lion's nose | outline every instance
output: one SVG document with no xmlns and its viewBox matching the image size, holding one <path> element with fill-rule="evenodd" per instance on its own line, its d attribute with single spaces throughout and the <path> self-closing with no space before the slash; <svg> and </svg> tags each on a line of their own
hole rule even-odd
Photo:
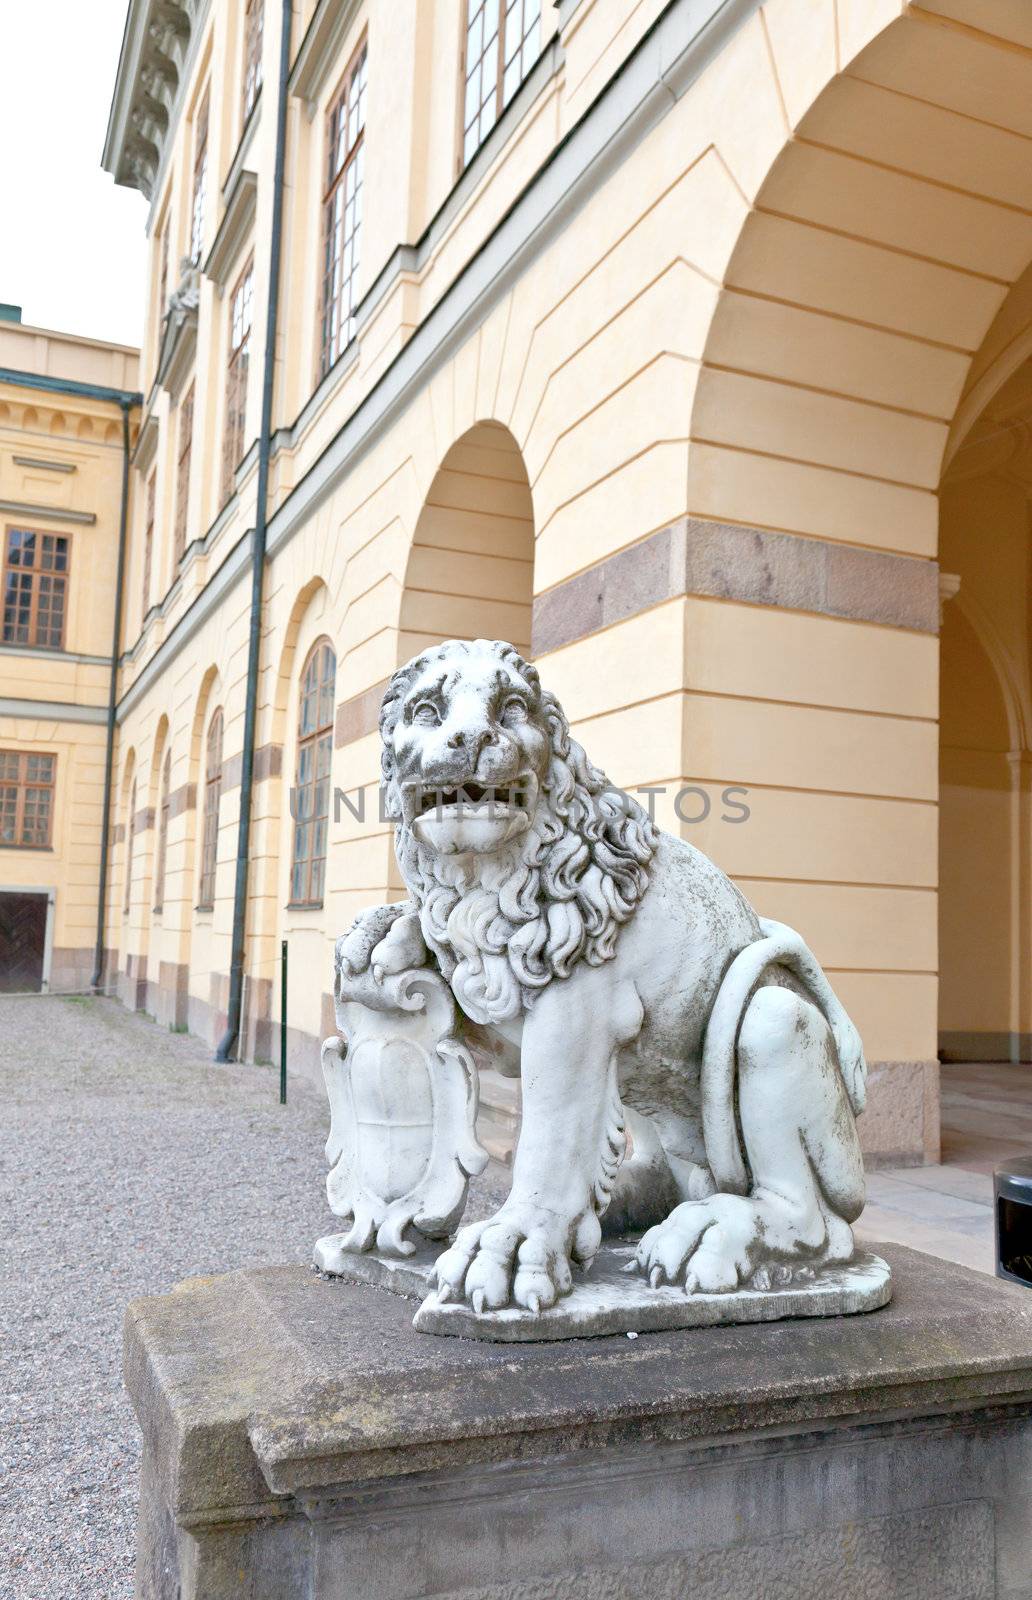
<svg viewBox="0 0 1032 1600">
<path fill-rule="evenodd" d="M 466 752 L 471 768 L 475 768 L 485 746 L 493 741 L 494 735 L 489 727 L 477 729 L 460 728 L 449 735 L 447 740 L 448 748 L 457 750 L 462 749 Z"/>
</svg>

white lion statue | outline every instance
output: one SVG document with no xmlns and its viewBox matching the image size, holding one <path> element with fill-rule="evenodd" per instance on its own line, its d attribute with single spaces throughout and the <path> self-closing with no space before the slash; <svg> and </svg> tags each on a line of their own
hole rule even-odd
<svg viewBox="0 0 1032 1600">
<path fill-rule="evenodd" d="M 356 1034 L 379 1075 L 360 1091 L 331 1076 L 347 1056 L 341 1040 L 328 1041 L 331 1103 L 337 1095 L 329 1194 L 335 1210 L 354 1219 L 344 1249 L 411 1251 L 410 1232 L 446 1237 L 461 1213 L 468 1176 L 486 1161 L 472 1133 L 477 1077 L 462 1019 L 518 1048 L 524 1110 L 509 1196 L 491 1218 L 462 1227 L 435 1264 L 438 1300 L 467 1302 L 477 1314 L 512 1305 L 537 1314 L 571 1289 L 571 1264 L 589 1264 L 599 1249 L 605 1212 L 642 1234 L 633 1260 L 652 1286 L 679 1284 L 691 1295 L 759 1287 L 851 1260 L 852 1227 L 864 1204 L 864 1173 L 854 1118 L 864 1106 L 866 1068 L 860 1038 L 804 941 L 787 927 L 761 919 L 727 877 L 691 844 L 660 831 L 638 803 L 608 782 L 573 738 L 559 703 L 512 644 L 477 640 L 430 647 L 393 674 L 381 708 L 383 778 L 408 900 L 367 910 L 337 945 L 337 1016 L 354 1052 Z M 404 1087 L 415 1057 L 451 1075 L 418 1096 Z M 435 987 L 439 990 L 431 1038 L 412 1044 L 411 1020 Z M 356 1116 L 370 1132 L 365 1168 L 356 1151 Z"/>
</svg>

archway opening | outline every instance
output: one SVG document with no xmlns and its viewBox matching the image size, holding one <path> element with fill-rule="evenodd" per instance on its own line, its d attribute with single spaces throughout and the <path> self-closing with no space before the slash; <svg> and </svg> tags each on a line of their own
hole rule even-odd
<svg viewBox="0 0 1032 1600">
<path fill-rule="evenodd" d="M 531 492 L 525 464 L 516 440 L 506 427 L 493 421 L 480 421 L 449 448 L 433 480 L 416 525 L 408 562 L 399 623 L 398 664 L 431 645 L 450 638 L 501 638 L 513 643 L 525 656 L 530 651 L 534 545 L 534 530 Z"/>
<path fill-rule="evenodd" d="M 1032 830 L 1029 802 L 1032 634 L 1030 502 L 1032 495 L 1032 360 L 1027 360 L 1002 383 L 953 454 L 940 491 L 940 559 L 944 597 L 940 671 L 940 1054 L 944 1063 L 1032 1063 L 1032 942 L 1030 938 Z"/>
</svg>

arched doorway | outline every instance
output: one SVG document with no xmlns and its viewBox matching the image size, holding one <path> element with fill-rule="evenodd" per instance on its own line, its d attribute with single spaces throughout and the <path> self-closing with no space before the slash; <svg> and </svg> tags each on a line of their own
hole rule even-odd
<svg viewBox="0 0 1032 1600">
<path fill-rule="evenodd" d="M 946 1063 L 1032 1063 L 1032 839 L 1030 726 L 1032 722 L 1032 584 L 1032 509 L 1032 358 L 1006 378 L 952 453 L 940 494 L 940 559 L 944 594 L 940 678 L 940 1052 Z"/>
</svg>

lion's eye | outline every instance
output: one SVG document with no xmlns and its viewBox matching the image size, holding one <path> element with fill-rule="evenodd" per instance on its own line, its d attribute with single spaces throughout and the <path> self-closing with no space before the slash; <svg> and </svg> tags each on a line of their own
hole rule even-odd
<svg viewBox="0 0 1032 1600">
<path fill-rule="evenodd" d="M 440 717 L 437 709 L 432 702 L 425 701 L 418 704 L 413 711 L 411 720 L 423 726 L 431 727 L 439 725 Z"/>
<path fill-rule="evenodd" d="M 506 701 L 501 710 L 500 719 L 503 725 L 509 727 L 516 727 L 526 722 L 528 717 L 528 710 L 525 702 L 518 697 L 513 696 Z"/>
</svg>

